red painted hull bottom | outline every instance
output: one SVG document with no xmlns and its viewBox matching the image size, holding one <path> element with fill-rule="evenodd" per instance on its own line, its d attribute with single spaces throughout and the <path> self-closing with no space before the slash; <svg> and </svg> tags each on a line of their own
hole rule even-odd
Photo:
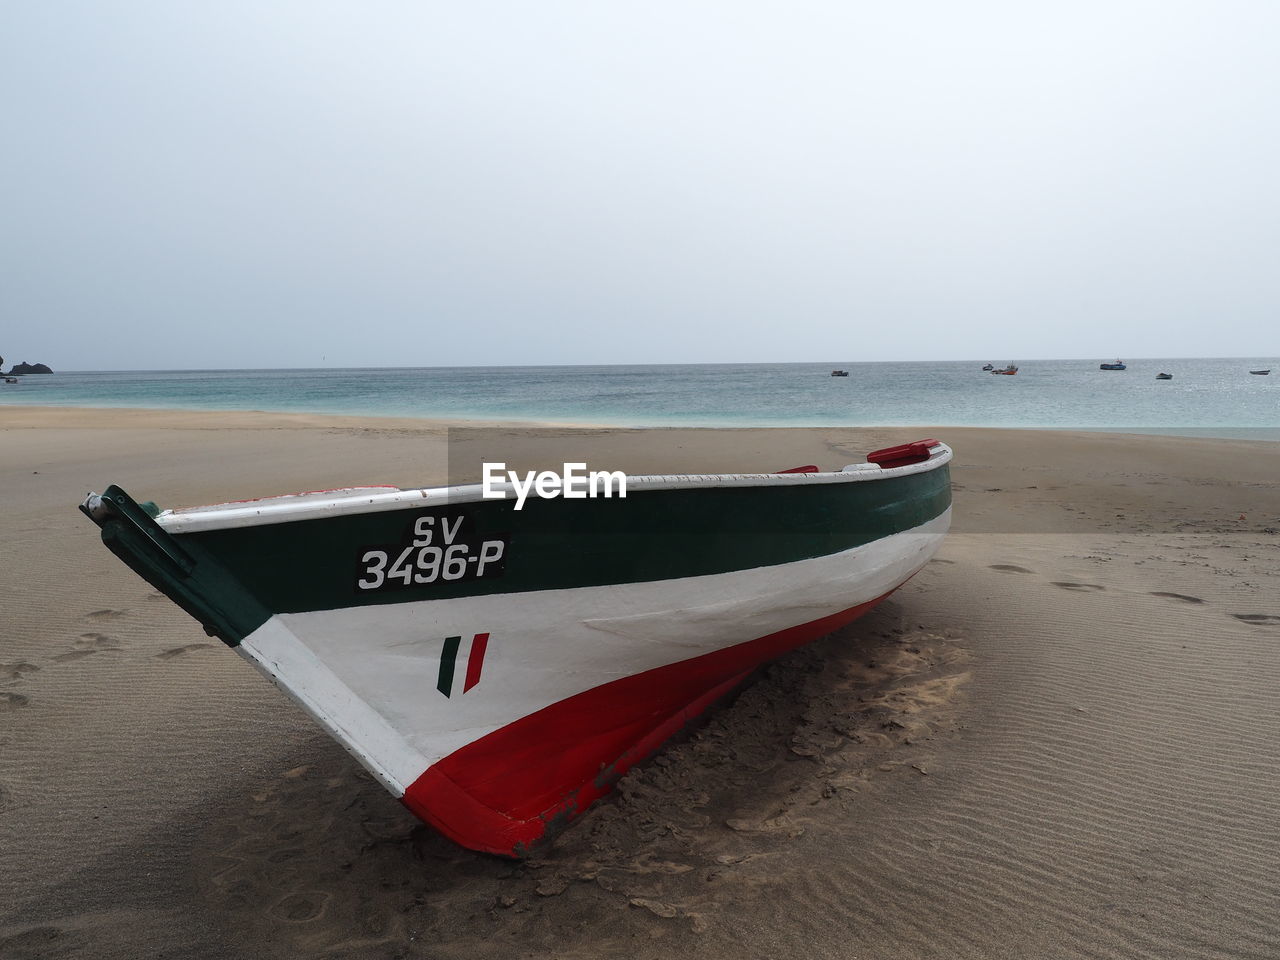
<svg viewBox="0 0 1280 960">
<path fill-rule="evenodd" d="M 407 788 L 402 801 L 414 814 L 456 842 L 473 850 L 522 858 L 608 792 L 629 769 L 649 756 L 674 734 L 741 683 L 757 666 L 829 633 L 865 614 L 888 596 L 883 596 L 832 615 L 691 659 L 623 678 L 563 700 L 491 733 L 435 763 Z"/>
</svg>

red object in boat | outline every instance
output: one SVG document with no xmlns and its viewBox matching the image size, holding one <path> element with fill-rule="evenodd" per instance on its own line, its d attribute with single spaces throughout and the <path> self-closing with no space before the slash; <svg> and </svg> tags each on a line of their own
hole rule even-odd
<svg viewBox="0 0 1280 960">
<path fill-rule="evenodd" d="M 819 472 L 819 467 L 815 465 L 804 465 L 775 472 L 779 474 L 804 473 L 814 473 Z"/>
<path fill-rule="evenodd" d="M 871 452 L 867 456 L 867 461 L 878 465 L 883 469 L 887 469 L 922 462 L 928 459 L 930 455 L 930 448 L 938 445 L 939 441 L 932 439 L 925 439 Z"/>
</svg>

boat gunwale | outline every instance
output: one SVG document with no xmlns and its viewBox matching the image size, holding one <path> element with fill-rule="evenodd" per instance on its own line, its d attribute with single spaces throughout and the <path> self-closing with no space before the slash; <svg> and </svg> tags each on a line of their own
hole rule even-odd
<svg viewBox="0 0 1280 960">
<path fill-rule="evenodd" d="M 287 494 L 259 499 L 162 511 L 154 521 L 169 533 L 189 533 L 319 519 L 335 516 L 383 512 L 418 506 L 443 506 L 484 501 L 484 485 L 479 482 L 438 487 L 395 489 L 376 494 L 354 494 L 348 491 L 367 490 L 371 487 L 356 487 L 333 491 L 334 497 L 319 497 L 314 494 Z M 806 473 L 669 474 L 626 476 L 627 495 L 666 490 L 841 483 L 887 480 L 931 471 L 952 461 L 953 451 L 947 444 L 940 442 L 929 448 L 929 459 L 901 466 L 876 469 L 874 464 L 856 464 L 861 469 Z M 491 485 L 490 490 L 502 490 L 509 498 L 515 495 L 514 485 L 508 481 Z"/>
</svg>

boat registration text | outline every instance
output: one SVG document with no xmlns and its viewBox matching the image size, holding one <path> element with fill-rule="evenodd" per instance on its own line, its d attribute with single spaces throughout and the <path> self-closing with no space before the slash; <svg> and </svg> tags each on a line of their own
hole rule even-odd
<svg viewBox="0 0 1280 960">
<path fill-rule="evenodd" d="M 440 581 L 454 582 L 502 575 L 507 549 L 507 539 L 494 536 L 480 538 L 469 532 L 466 515 L 422 515 L 415 519 L 404 542 L 398 544 L 370 546 L 359 550 L 355 586 L 361 592 L 390 590 L 427 585 Z"/>
</svg>

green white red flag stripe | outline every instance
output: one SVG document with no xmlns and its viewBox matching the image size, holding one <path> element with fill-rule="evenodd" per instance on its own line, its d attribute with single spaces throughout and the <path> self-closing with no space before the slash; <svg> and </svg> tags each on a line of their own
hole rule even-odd
<svg viewBox="0 0 1280 960">
<path fill-rule="evenodd" d="M 453 694 L 457 659 L 462 640 L 461 636 L 445 637 L 441 655 L 436 689 L 448 698 Z M 468 692 L 479 682 L 489 638 L 489 633 L 477 633 L 472 637 L 466 661 L 467 663 L 462 693 Z"/>
</svg>

